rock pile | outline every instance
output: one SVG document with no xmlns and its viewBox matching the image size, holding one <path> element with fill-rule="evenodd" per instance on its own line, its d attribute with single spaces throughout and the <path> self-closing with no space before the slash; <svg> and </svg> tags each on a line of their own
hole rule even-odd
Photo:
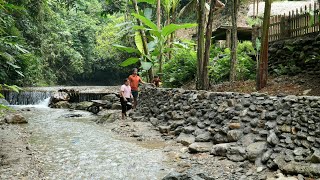
<svg viewBox="0 0 320 180">
<path fill-rule="evenodd" d="M 295 96 L 277 97 L 259 93 L 245 94 L 224 92 L 226 93 L 199 91 L 190 91 L 179 89 L 149 89 L 142 93 L 138 108 L 132 116 L 133 120 L 140 121 L 148 120 L 161 131 L 160 132 L 166 135 L 175 137 L 177 141 L 188 147 L 190 153 L 206 152 L 216 156 L 223 156 L 233 161 L 240 162 L 248 160 L 257 165 L 267 167 L 271 169 L 281 169 L 284 173 L 295 174 L 302 174 L 308 176 L 320 176 L 320 97 Z"/>
<path fill-rule="evenodd" d="M 285 71 L 289 74 L 295 75 L 300 72 L 301 72 L 313 75 L 320 75 L 320 65 L 318 60 L 320 57 L 320 33 L 315 33 L 305 37 L 297 37 L 297 38 L 274 42 L 270 44 L 269 53 L 269 70 L 272 72 L 280 73 L 280 74 L 285 72 L 278 72 L 281 71 Z"/>
<path fill-rule="evenodd" d="M 62 108 L 67 109 L 67 108 L 71 109 L 82 110 L 89 110 L 87 109 L 95 103 L 92 102 L 85 101 L 81 102 L 74 102 L 74 96 L 71 96 L 70 93 L 62 91 L 60 91 L 58 92 L 53 94 L 50 99 L 49 107 L 54 108 Z M 121 106 L 119 98 L 116 94 L 109 94 L 104 96 L 103 96 L 101 100 L 103 101 L 103 103 L 102 107 L 108 109 L 121 109 Z M 73 91 L 69 90 L 72 92 L 75 92 Z"/>
</svg>

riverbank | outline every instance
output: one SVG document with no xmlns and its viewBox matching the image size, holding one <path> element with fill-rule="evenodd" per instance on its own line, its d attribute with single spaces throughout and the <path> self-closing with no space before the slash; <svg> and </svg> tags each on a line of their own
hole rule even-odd
<svg viewBox="0 0 320 180">
<path fill-rule="evenodd" d="M 0 124 L 0 179 L 41 179 L 41 168 L 36 158 L 36 151 L 33 150 L 29 143 L 30 133 L 23 126 L 10 124 Z M 4 117 L 0 115 L 0 119 L 4 119 Z"/>
<path fill-rule="evenodd" d="M 273 171 L 248 161 L 238 162 L 234 162 L 225 157 L 214 156 L 207 152 L 199 153 L 190 153 L 187 147 L 177 142 L 177 140 L 174 135 L 160 133 L 157 128 L 149 122 L 140 121 L 136 121 L 129 117 L 125 120 L 121 120 L 120 115 L 120 110 L 103 110 L 97 116 L 93 116 L 86 112 L 70 110 L 56 110 L 52 109 L 44 110 L 33 108 L 26 108 L 30 111 L 20 111 L 31 123 L 29 128 L 25 128 L 24 125 L 1 125 L 0 135 L 1 139 L 0 152 L 2 156 L 0 169 L 1 179 L 52 179 L 66 177 L 73 179 L 77 177 L 87 177 L 86 174 L 94 172 L 92 177 L 104 177 L 104 171 L 111 173 L 116 173 L 117 167 L 124 170 L 129 167 L 124 164 L 129 163 L 132 170 L 122 174 L 123 179 L 138 178 L 133 172 L 137 165 L 141 163 L 147 168 L 151 164 L 161 160 L 161 163 L 166 164 L 167 168 L 154 168 L 159 165 L 152 165 L 150 169 L 161 176 L 153 176 L 151 179 L 214 179 L 266 179 L 271 180 L 282 176 L 281 171 Z M 117 152 L 116 157 L 121 157 L 121 160 L 113 160 L 106 164 L 104 161 L 108 161 L 108 158 L 103 161 L 94 161 L 89 158 L 97 158 L 95 152 L 100 151 L 104 153 L 98 155 L 104 157 L 113 156 L 113 153 Z M 84 174 L 74 173 L 69 177 L 69 171 L 73 169 L 73 165 L 82 172 L 81 164 L 84 164 L 89 163 L 86 167 Z M 52 167 L 47 164 L 52 162 L 67 166 L 61 170 L 59 167 Z M 110 143 L 108 132 L 114 132 L 113 137 L 119 144 Z M 49 119 L 44 119 L 43 113 L 51 115 Z M 128 148 L 128 157 L 121 151 Z M 303 176 L 299 175 L 289 179 L 295 180 Z M 33 114 L 41 115 L 35 120 L 31 120 L 31 118 L 37 117 Z M 55 173 L 53 177 L 48 174 L 48 167 L 50 167 L 49 173 Z M 134 151 L 141 151 L 141 149 L 146 149 L 136 155 Z M 29 133 L 32 128 L 38 129 L 32 133 Z M 39 125 L 48 128 L 46 129 L 39 129 Z M 109 146 L 114 150 L 108 153 Z M 113 174 L 113 177 L 121 177 L 117 174 Z M 51 142 L 58 139 L 58 144 Z M 89 123 L 89 121 L 94 121 L 96 125 Z M 84 159 L 81 154 L 89 157 Z M 38 145 L 40 145 L 37 150 L 33 150 Z M 73 152 L 77 146 L 79 150 Z M 163 153 L 162 157 L 155 157 Z M 93 168 L 90 163 L 96 164 Z M 53 129 L 59 128 L 59 132 Z M 42 168 L 46 167 L 43 173 Z M 114 167 L 114 163 L 119 164 Z M 66 171 L 66 167 L 71 168 Z M 93 143 L 96 141 L 99 145 Z M 55 136 L 55 140 L 51 139 Z M 88 146 L 87 142 L 92 146 Z M 55 145 L 53 149 L 51 145 Z M 60 120 L 53 120 L 57 118 Z M 79 158 L 83 160 L 76 160 Z M 141 160 L 145 162 L 138 162 Z"/>
</svg>

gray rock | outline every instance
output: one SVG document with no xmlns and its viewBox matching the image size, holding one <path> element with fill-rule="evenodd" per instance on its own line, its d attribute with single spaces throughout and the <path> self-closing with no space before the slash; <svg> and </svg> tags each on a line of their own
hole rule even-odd
<svg viewBox="0 0 320 180">
<path fill-rule="evenodd" d="M 112 108 L 110 109 L 115 110 L 121 110 L 122 108 L 121 104 L 117 102 L 118 103 L 113 103 L 112 106 Z"/>
<path fill-rule="evenodd" d="M 227 158 L 232 161 L 239 162 L 244 161 L 246 158 L 246 152 L 245 148 L 238 146 L 234 147 L 229 147 L 227 151 Z"/>
<path fill-rule="evenodd" d="M 178 112 L 177 111 L 173 111 L 172 114 L 172 119 L 175 120 L 180 120 L 184 119 L 183 115 L 182 115 Z"/>
<path fill-rule="evenodd" d="M 186 126 L 188 127 L 183 127 L 183 129 L 182 129 L 184 133 L 189 134 L 193 133 L 195 131 L 195 127 L 191 126 Z"/>
<path fill-rule="evenodd" d="M 52 105 L 53 109 L 54 108 L 66 109 L 71 107 L 71 104 L 67 101 L 60 101 Z"/>
<path fill-rule="evenodd" d="M 267 112 L 265 116 L 265 119 L 268 120 L 275 120 L 277 117 L 277 112 L 275 111 L 271 112 Z"/>
<path fill-rule="evenodd" d="M 255 139 L 256 135 L 252 134 L 248 134 L 244 136 L 241 138 L 241 140 L 240 144 L 241 144 L 245 147 L 246 147 L 255 142 Z"/>
<path fill-rule="evenodd" d="M 279 143 L 279 139 L 275 133 L 273 132 L 275 131 L 270 131 L 270 133 L 268 137 L 267 138 L 267 142 L 272 145 L 274 146 L 278 144 Z"/>
<path fill-rule="evenodd" d="M 247 156 L 250 161 L 255 161 L 256 158 L 261 155 L 266 151 L 267 147 L 267 143 L 265 142 L 256 142 L 251 144 L 246 148 L 247 154 Z"/>
<path fill-rule="evenodd" d="M 296 147 L 298 148 L 295 148 L 293 152 L 295 156 L 306 156 L 307 155 L 309 150 L 305 149 L 301 147 Z"/>
<path fill-rule="evenodd" d="M 195 141 L 198 142 L 209 142 L 211 139 L 211 133 L 207 131 L 203 133 L 198 135 L 197 137 L 196 135 Z"/>
<path fill-rule="evenodd" d="M 264 153 L 263 154 L 261 158 L 262 163 L 266 163 L 270 158 L 273 152 L 274 151 L 270 149 L 268 150 Z"/>
<path fill-rule="evenodd" d="M 144 121 L 144 119 L 146 119 L 144 116 L 134 115 L 132 116 L 132 120 L 137 121 Z"/>
<path fill-rule="evenodd" d="M 20 114 L 10 114 L 5 117 L 5 122 L 11 124 L 19 124 L 28 123 L 28 122 L 25 117 Z"/>
<path fill-rule="evenodd" d="M 239 140 L 243 135 L 243 131 L 241 130 L 230 130 L 229 132 L 228 130 L 227 137 L 229 142 L 235 142 Z"/>
<path fill-rule="evenodd" d="M 253 127 L 253 128 L 257 127 L 257 126 L 259 122 L 260 121 L 256 118 L 255 118 L 251 120 L 250 123 L 251 127 Z"/>
<path fill-rule="evenodd" d="M 169 133 L 170 130 L 170 126 L 159 126 L 159 129 L 160 133 Z"/>
<path fill-rule="evenodd" d="M 320 150 L 319 149 L 315 149 L 313 153 L 310 157 L 310 162 L 315 163 L 320 163 Z"/>
<path fill-rule="evenodd" d="M 177 172 L 171 172 L 168 174 L 163 178 L 161 179 L 164 180 L 187 180 L 189 178 L 186 174 L 182 174 Z"/>
<path fill-rule="evenodd" d="M 179 120 L 175 121 L 170 121 L 171 125 L 170 124 L 171 130 L 173 130 L 180 126 L 184 126 L 182 125 L 186 122 L 183 120 Z"/>
<path fill-rule="evenodd" d="M 189 117 L 187 120 L 187 122 L 193 125 L 196 125 L 199 121 L 200 120 L 196 117 Z"/>
<path fill-rule="evenodd" d="M 197 125 L 199 128 L 203 129 L 207 126 L 202 122 L 198 122 Z"/>
<path fill-rule="evenodd" d="M 308 176 L 319 176 L 320 174 L 320 164 L 314 164 L 298 162 L 291 161 L 291 162 L 286 163 L 279 165 L 281 164 L 277 164 L 280 170 L 281 169 L 284 173 L 289 174 L 300 174 Z"/>
<path fill-rule="evenodd" d="M 182 133 L 181 132 L 177 139 L 177 143 L 178 142 L 186 146 L 188 146 L 193 143 L 195 142 L 195 137 L 193 135 Z"/>
<path fill-rule="evenodd" d="M 221 144 L 217 144 L 213 146 L 210 152 L 210 154 L 217 156 L 226 156 L 228 148 L 230 147 L 230 144 L 228 143 L 223 143 Z"/>
<path fill-rule="evenodd" d="M 213 138 L 213 141 L 217 144 L 221 143 L 225 143 L 228 142 L 228 139 L 226 135 L 220 133 L 216 133 Z"/>
<path fill-rule="evenodd" d="M 117 119 L 117 117 L 115 113 L 108 113 L 104 115 L 97 121 L 96 122 L 100 124 L 107 123 L 112 123 L 116 121 Z"/>
<path fill-rule="evenodd" d="M 207 152 L 209 152 L 210 151 L 212 147 L 212 143 L 206 142 L 194 142 L 196 143 L 191 143 L 193 144 L 189 145 L 189 151 L 192 153 Z"/>
<path fill-rule="evenodd" d="M 158 119 L 156 118 L 151 117 L 149 120 L 152 125 L 155 126 L 156 126 L 160 123 Z"/>
</svg>

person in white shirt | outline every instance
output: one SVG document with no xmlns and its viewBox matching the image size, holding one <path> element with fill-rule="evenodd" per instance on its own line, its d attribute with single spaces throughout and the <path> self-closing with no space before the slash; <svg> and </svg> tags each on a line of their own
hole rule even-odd
<svg viewBox="0 0 320 180">
<path fill-rule="evenodd" d="M 122 119 L 125 119 L 126 115 L 126 112 L 132 108 L 131 101 L 131 100 L 133 97 L 131 91 L 130 82 L 128 78 L 127 77 L 124 81 L 124 84 L 121 86 L 120 91 L 120 100 L 122 108 Z"/>
</svg>

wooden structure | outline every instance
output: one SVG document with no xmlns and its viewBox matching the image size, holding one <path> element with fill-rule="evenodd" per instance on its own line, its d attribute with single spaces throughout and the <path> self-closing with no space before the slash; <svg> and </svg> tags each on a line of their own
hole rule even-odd
<svg viewBox="0 0 320 180">
<path fill-rule="evenodd" d="M 289 12 L 289 14 L 286 14 L 274 16 L 270 18 L 269 37 L 269 42 L 285 39 L 297 37 L 312 33 L 320 32 L 320 22 L 319 3 L 315 2 L 313 4 L 309 4 L 309 7 L 305 6 L 304 8 L 297 9 L 294 11 Z"/>
<path fill-rule="evenodd" d="M 215 41 L 220 40 L 225 40 L 226 42 L 226 47 L 231 47 L 231 30 L 232 26 L 220 26 L 220 27 L 216 29 L 216 30 L 212 32 L 212 36 Z M 252 28 L 250 27 L 237 27 L 237 37 L 239 41 L 243 41 L 246 40 L 251 41 L 252 39 Z"/>
</svg>

